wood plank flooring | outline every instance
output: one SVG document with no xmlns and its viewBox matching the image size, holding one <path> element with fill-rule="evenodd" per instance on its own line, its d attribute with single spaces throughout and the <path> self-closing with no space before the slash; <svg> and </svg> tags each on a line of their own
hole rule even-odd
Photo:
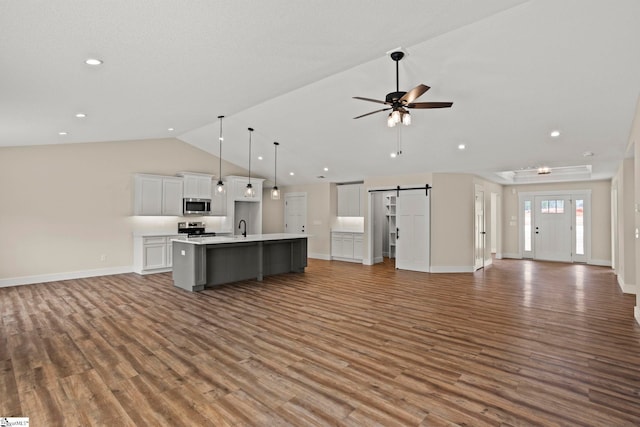
<svg viewBox="0 0 640 427">
<path fill-rule="evenodd" d="M 263 282 L 247 281 L 192 294 L 172 286 L 170 273 L 142 277 L 131 274 L 65 281 L 0 289 L 0 416 L 28 416 L 32 426 L 172 425 L 207 426 L 245 425 L 438 426 L 636 426 L 640 425 L 640 327 L 633 318 L 635 295 L 622 295 L 611 268 L 513 260 L 497 260 L 492 266 L 472 274 L 427 274 L 395 270 L 390 262 L 374 266 L 311 259 L 306 273 L 267 277 Z"/>
</svg>

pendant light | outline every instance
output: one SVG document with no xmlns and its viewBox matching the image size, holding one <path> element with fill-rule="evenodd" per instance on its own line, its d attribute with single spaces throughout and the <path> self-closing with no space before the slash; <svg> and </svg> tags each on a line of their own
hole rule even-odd
<svg viewBox="0 0 640 427">
<path fill-rule="evenodd" d="M 279 143 L 278 142 L 274 142 L 275 159 L 274 162 L 274 186 L 271 191 L 271 199 L 274 200 L 279 200 L 280 198 L 280 192 L 277 186 L 277 149 L 279 145 Z"/>
<path fill-rule="evenodd" d="M 252 186 L 251 181 L 251 143 L 252 145 L 251 135 L 254 130 L 253 128 L 248 128 L 249 134 L 249 169 L 248 167 L 249 174 L 248 179 L 248 183 L 245 190 L 244 196 L 247 197 L 251 197 L 251 198 L 255 196 L 255 191 Z"/>
<path fill-rule="evenodd" d="M 220 125 L 219 148 L 219 179 L 217 183 L 216 190 L 217 194 L 221 194 L 225 193 L 225 189 L 224 184 L 222 180 L 221 161 L 222 161 L 222 144 L 223 140 L 222 125 L 222 119 L 225 117 L 221 115 L 217 117 L 220 119 Z"/>
</svg>

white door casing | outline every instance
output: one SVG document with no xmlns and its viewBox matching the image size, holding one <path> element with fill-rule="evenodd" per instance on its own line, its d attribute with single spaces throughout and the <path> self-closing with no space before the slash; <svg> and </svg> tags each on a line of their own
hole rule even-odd
<svg viewBox="0 0 640 427">
<path fill-rule="evenodd" d="M 285 213 L 284 217 L 285 221 L 284 228 L 285 233 L 306 233 L 307 203 L 307 192 L 301 193 L 289 193 L 285 194 Z"/>
<path fill-rule="evenodd" d="M 425 189 L 401 191 L 396 201 L 396 223 L 397 227 L 396 246 L 396 268 L 401 269 L 426 272 L 430 272 L 430 197 L 425 195 Z"/>
<path fill-rule="evenodd" d="M 474 215 L 475 220 L 474 225 L 475 242 L 474 257 L 474 269 L 476 270 L 484 267 L 485 237 L 484 199 L 484 191 L 477 188 L 475 192 Z"/>
</svg>

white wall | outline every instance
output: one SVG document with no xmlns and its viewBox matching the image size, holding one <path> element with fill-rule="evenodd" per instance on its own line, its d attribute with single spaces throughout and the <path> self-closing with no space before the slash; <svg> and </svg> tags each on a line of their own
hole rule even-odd
<svg viewBox="0 0 640 427">
<path fill-rule="evenodd" d="M 166 139 L 0 148 L 0 285 L 8 285 L 20 278 L 39 276 L 45 281 L 48 276 L 61 273 L 93 271 L 103 273 L 132 270 L 132 233 L 136 230 L 158 229 L 175 231 L 180 217 L 132 217 L 133 175 L 135 172 L 174 175 L 180 171 L 200 172 L 218 175 L 218 158 L 176 139 Z M 223 161 L 223 173 L 243 175 L 247 171 Z M 212 218 L 206 220 L 214 226 L 217 220 Z"/>
</svg>

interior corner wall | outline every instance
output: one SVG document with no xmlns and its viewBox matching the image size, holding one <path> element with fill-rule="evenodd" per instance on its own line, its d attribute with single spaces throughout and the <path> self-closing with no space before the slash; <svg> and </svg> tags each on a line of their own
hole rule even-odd
<svg viewBox="0 0 640 427">
<path fill-rule="evenodd" d="M 474 229 L 475 201 L 475 176 L 464 174 L 434 173 L 431 206 L 431 271 L 436 272 L 452 272 L 473 271 L 474 263 L 475 234 Z"/>
<path fill-rule="evenodd" d="M 619 201 L 622 202 L 622 206 L 619 205 L 619 218 L 621 215 L 623 220 L 620 227 L 620 231 L 623 235 L 619 237 L 621 243 L 623 243 L 623 247 L 619 253 L 624 266 L 622 276 L 623 290 L 628 293 L 636 293 L 636 269 L 635 214 L 634 210 L 635 204 L 635 195 L 634 158 L 628 158 L 623 161 L 622 166 L 622 190 L 619 194 Z"/>
<path fill-rule="evenodd" d="M 0 148 L 0 283 L 12 284 L 16 278 L 37 277 L 88 271 L 131 271 L 133 260 L 133 231 L 138 227 L 161 225 L 177 231 L 177 223 L 181 217 L 133 217 L 133 173 L 148 173 L 173 176 L 181 170 L 218 175 L 218 158 L 177 139 L 164 139 Z M 223 174 L 245 175 L 245 170 L 223 161 Z"/>
</svg>

